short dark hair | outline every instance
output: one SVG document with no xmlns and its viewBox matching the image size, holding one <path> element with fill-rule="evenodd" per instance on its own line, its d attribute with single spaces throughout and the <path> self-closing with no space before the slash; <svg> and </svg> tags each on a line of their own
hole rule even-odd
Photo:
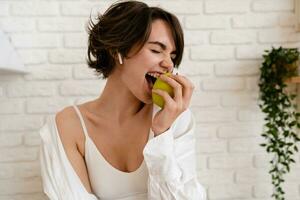
<svg viewBox="0 0 300 200">
<path fill-rule="evenodd" d="M 137 1 L 124 1 L 122 2 L 117 2 L 113 4 L 107 9 L 103 15 L 99 14 L 97 17 L 98 22 L 94 24 L 90 17 L 87 29 L 89 35 L 88 42 L 87 63 L 90 68 L 95 69 L 96 73 L 103 76 L 103 79 L 107 78 L 112 72 L 115 66 L 115 59 L 118 51 L 123 57 L 128 57 L 128 54 L 134 45 L 139 46 L 138 51 L 140 50 L 149 38 L 153 21 L 159 19 L 164 20 L 170 26 L 176 49 L 176 57 L 173 61 L 175 67 L 177 68 L 181 62 L 184 46 L 184 38 L 182 29 L 179 21 L 176 16 L 161 8 L 157 7 L 150 7 L 145 3 Z"/>
</svg>

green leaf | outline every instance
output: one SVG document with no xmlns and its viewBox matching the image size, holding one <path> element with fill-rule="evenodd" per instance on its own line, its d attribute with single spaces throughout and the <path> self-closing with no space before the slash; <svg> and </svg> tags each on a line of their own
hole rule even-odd
<svg viewBox="0 0 300 200">
<path fill-rule="evenodd" d="M 297 153 L 298 151 L 298 150 L 297 146 L 294 146 L 294 149 Z"/>
</svg>

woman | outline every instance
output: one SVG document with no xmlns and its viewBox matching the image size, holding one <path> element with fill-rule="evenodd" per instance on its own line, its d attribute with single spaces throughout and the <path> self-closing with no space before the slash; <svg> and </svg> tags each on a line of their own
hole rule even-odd
<svg viewBox="0 0 300 200">
<path fill-rule="evenodd" d="M 164 72 L 172 72 L 181 62 L 184 44 L 182 31 L 179 21 L 175 16 L 160 8 L 154 7 L 148 7 L 145 3 L 134 1 L 127 1 L 114 4 L 101 16 L 96 24 L 91 22 L 89 28 L 88 65 L 100 75 L 107 80 L 106 85 L 99 98 L 79 105 L 74 104 L 47 118 L 47 122 L 40 131 L 42 140 L 40 158 L 44 191 L 51 200 L 79 200 L 112 199 L 143 200 L 147 199 L 160 200 L 201 200 L 206 199 L 205 190 L 197 180 L 195 165 L 195 146 L 194 131 L 195 123 L 192 113 L 188 108 L 194 87 L 186 77 L 179 75 L 163 76 Z M 158 77 L 173 87 L 174 96 L 170 96 L 167 92 L 152 89 L 153 82 Z M 165 104 L 163 108 L 153 105 L 152 98 L 152 92 L 163 97 Z"/>
</svg>

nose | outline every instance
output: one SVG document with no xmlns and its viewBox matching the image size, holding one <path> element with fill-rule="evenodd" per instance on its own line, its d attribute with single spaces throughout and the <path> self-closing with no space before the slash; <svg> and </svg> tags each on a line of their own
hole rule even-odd
<svg viewBox="0 0 300 200">
<path fill-rule="evenodd" d="M 164 69 L 164 71 L 171 72 L 173 71 L 174 65 L 173 61 L 169 55 L 164 55 L 164 57 L 162 61 L 161 62 L 161 67 L 165 68 Z"/>
</svg>

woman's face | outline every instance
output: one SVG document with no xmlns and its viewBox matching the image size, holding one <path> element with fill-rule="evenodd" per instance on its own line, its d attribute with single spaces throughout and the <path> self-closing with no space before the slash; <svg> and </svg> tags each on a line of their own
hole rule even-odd
<svg viewBox="0 0 300 200">
<path fill-rule="evenodd" d="M 121 80 L 129 90 L 135 97 L 141 101 L 146 104 L 152 104 L 151 87 L 146 79 L 145 75 L 150 72 L 155 72 L 161 74 L 165 72 L 172 72 L 174 65 L 172 59 L 176 58 L 175 49 L 175 45 L 171 30 L 169 26 L 165 21 L 161 20 L 155 20 L 152 24 L 152 29 L 148 41 L 144 45 L 139 52 L 132 56 L 131 53 L 135 52 L 133 48 L 129 55 L 129 59 L 123 58 L 123 65 L 117 67 L 121 70 Z"/>
</svg>

